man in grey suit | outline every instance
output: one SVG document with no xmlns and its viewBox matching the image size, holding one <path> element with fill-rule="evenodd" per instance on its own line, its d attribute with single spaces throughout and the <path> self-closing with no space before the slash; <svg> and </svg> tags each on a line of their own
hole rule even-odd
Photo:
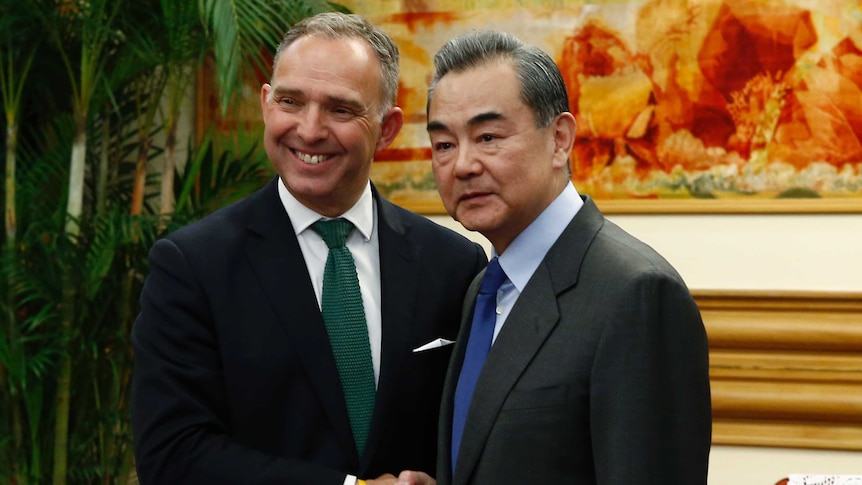
<svg viewBox="0 0 862 485">
<path fill-rule="evenodd" d="M 428 95 L 428 121 L 434 174 L 446 210 L 467 229 L 479 231 L 493 243 L 493 258 L 485 273 L 498 275 L 502 285 L 489 285 L 487 275 L 477 277 L 466 295 L 462 325 L 444 386 L 439 431 L 437 478 L 439 484 L 659 484 L 692 485 L 706 484 L 711 435 L 711 417 L 707 339 L 698 308 L 678 273 L 654 250 L 604 218 L 591 199 L 579 195 L 570 180 L 569 157 L 577 130 L 559 69 L 547 54 L 503 32 L 475 31 L 449 41 L 434 57 L 435 72 Z M 480 286 L 491 295 L 490 316 L 482 319 Z"/>
<path fill-rule="evenodd" d="M 132 332 L 136 360 L 132 418 L 137 469 L 141 484 L 227 485 L 304 484 L 339 485 L 394 484 L 398 473 L 406 469 L 404 480 L 430 479 L 435 467 L 437 419 L 442 385 L 452 347 L 432 343 L 456 338 L 464 292 L 488 260 L 482 248 L 452 231 L 386 201 L 368 180 L 372 158 L 396 137 L 404 118 L 396 104 L 399 50 L 386 33 L 359 16 L 326 13 L 301 21 L 288 32 L 275 54 L 273 78 L 261 90 L 265 150 L 278 175 L 262 190 L 158 241 L 150 251 L 150 271 L 141 296 L 141 311 Z M 350 291 L 328 291 L 329 273 L 344 276 Z M 329 222 L 344 239 L 329 250 L 331 235 Z M 331 272 L 329 261 L 335 252 L 340 259 Z"/>
</svg>

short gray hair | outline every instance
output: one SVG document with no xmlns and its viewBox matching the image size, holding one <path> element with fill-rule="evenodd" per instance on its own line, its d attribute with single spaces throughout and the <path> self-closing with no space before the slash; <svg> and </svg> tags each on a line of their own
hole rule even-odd
<svg viewBox="0 0 862 485">
<path fill-rule="evenodd" d="M 273 73 L 277 66 L 281 55 L 288 46 L 301 37 L 310 36 L 326 39 L 353 38 L 359 38 L 365 40 L 371 47 L 380 62 L 383 93 L 382 115 L 388 112 L 397 102 L 399 71 L 399 51 L 397 45 L 385 31 L 371 23 L 360 15 L 335 12 L 326 12 L 304 19 L 293 26 L 284 36 L 277 48 L 273 63 Z"/>
<path fill-rule="evenodd" d="M 428 91 L 426 114 L 437 84 L 448 72 L 461 72 L 497 60 L 507 61 L 511 63 L 520 82 L 522 99 L 529 107 L 535 116 L 536 124 L 539 128 L 549 126 L 558 114 L 570 111 L 566 86 L 558 67 L 552 58 L 539 48 L 526 44 L 510 33 L 490 30 L 475 30 L 454 38 L 446 43 L 437 53 L 434 58 L 435 72 Z"/>
</svg>

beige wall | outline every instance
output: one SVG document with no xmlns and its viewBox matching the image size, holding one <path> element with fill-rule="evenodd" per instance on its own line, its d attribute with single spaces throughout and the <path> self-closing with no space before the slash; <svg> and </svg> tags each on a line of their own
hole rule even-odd
<svg viewBox="0 0 862 485">
<path fill-rule="evenodd" d="M 692 289 L 733 289 L 862 292 L 862 215 L 609 215 L 610 219 L 651 245 L 664 255 L 680 272 Z M 862 452 L 857 452 L 714 446 L 711 455 L 709 485 L 770 485 L 792 473 L 823 473 L 862 474 Z M 490 245 L 481 235 L 468 232 L 447 216 L 431 216 L 432 220 L 452 228 L 483 244 L 490 253 Z"/>
</svg>

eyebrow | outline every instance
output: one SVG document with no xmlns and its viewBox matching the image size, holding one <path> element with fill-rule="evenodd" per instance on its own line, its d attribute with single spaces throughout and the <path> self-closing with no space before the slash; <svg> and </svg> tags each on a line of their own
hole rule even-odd
<svg viewBox="0 0 862 485">
<path fill-rule="evenodd" d="M 487 122 L 505 119 L 505 116 L 500 113 L 491 111 L 492 112 L 484 112 L 471 117 L 466 124 L 471 127 Z M 427 126 L 427 131 L 432 132 L 447 131 L 448 127 L 444 123 L 437 121 L 430 121 Z"/>
<path fill-rule="evenodd" d="M 273 86 L 272 95 L 273 97 L 280 96 L 286 96 L 284 95 L 293 96 L 300 95 L 303 93 L 299 89 L 287 88 L 280 86 Z"/>
</svg>

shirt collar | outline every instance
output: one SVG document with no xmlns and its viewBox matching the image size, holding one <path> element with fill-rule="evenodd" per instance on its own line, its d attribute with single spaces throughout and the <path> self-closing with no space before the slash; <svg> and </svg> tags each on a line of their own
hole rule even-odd
<svg viewBox="0 0 862 485">
<path fill-rule="evenodd" d="M 583 201 L 570 181 L 553 202 L 547 206 L 539 216 L 513 240 L 499 259 L 501 266 L 509 279 L 519 292 L 523 291 L 529 280 L 547 253 L 583 205 Z M 492 249 L 492 256 L 496 256 L 496 250 Z"/>
<path fill-rule="evenodd" d="M 328 219 L 304 205 L 294 197 L 286 187 L 283 181 L 279 176 L 278 183 L 278 189 L 279 197 L 293 225 L 296 235 L 299 235 L 307 229 L 315 222 L 321 219 Z M 374 202 L 371 190 L 370 182 L 368 182 L 360 197 L 354 205 L 339 217 L 343 218 L 351 222 L 362 235 L 364 240 L 368 241 L 372 236 L 374 221 Z"/>
</svg>

